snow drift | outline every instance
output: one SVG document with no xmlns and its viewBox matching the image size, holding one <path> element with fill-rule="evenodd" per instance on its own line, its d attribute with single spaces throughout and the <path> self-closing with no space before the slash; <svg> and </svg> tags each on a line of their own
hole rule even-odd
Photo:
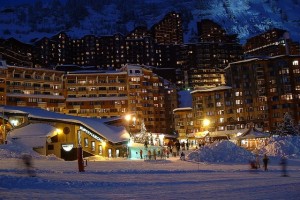
<svg viewBox="0 0 300 200">
<path fill-rule="evenodd" d="M 246 163 L 253 159 L 254 157 L 252 153 L 245 149 L 236 145 L 229 141 L 224 141 L 217 141 L 211 144 L 207 145 L 206 145 L 195 151 L 189 154 L 187 157 L 188 160 L 198 162 L 206 162 L 227 163 Z"/>
</svg>

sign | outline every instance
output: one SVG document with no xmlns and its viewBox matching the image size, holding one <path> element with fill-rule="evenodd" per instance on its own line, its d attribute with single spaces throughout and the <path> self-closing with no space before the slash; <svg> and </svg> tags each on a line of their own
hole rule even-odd
<svg viewBox="0 0 300 200">
<path fill-rule="evenodd" d="M 64 150 L 68 152 L 72 150 L 74 146 L 73 144 L 63 144 L 62 147 Z"/>
</svg>

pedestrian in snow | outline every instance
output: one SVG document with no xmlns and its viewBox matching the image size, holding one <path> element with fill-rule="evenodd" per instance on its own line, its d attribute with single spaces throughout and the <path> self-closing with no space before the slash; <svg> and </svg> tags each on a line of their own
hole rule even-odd
<svg viewBox="0 0 300 200">
<path fill-rule="evenodd" d="M 282 156 L 281 159 L 280 164 L 282 168 L 282 175 L 283 177 L 287 177 L 288 176 L 287 173 L 287 160 L 285 156 Z"/>
<path fill-rule="evenodd" d="M 260 161 L 259 156 L 260 155 L 256 154 L 255 159 L 256 167 L 259 168 L 260 168 Z"/>
<path fill-rule="evenodd" d="M 148 150 L 148 159 L 151 160 L 151 152 L 152 151 Z"/>
<path fill-rule="evenodd" d="M 153 159 L 156 160 L 156 151 L 157 150 L 153 149 Z"/>
<path fill-rule="evenodd" d="M 265 171 L 269 170 L 268 169 L 268 167 L 267 169 L 268 165 L 269 159 L 265 153 L 263 160 L 264 168 Z"/>
<path fill-rule="evenodd" d="M 32 177 L 36 176 L 35 173 L 32 162 L 32 156 L 28 154 L 24 154 L 22 157 L 23 162 L 26 168 L 28 175 Z"/>
<path fill-rule="evenodd" d="M 140 151 L 140 159 L 143 159 L 143 152 L 141 148 Z"/>
<path fill-rule="evenodd" d="M 183 151 L 182 150 L 180 157 L 181 160 L 185 160 L 185 155 Z"/>
</svg>

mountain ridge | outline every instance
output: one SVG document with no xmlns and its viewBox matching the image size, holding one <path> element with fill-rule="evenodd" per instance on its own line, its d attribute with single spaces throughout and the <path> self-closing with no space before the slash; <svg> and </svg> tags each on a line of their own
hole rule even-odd
<svg viewBox="0 0 300 200">
<path fill-rule="evenodd" d="M 4 39 L 12 37 L 26 43 L 31 43 L 44 37 L 51 37 L 56 34 L 63 31 L 73 38 L 80 38 L 88 34 L 99 36 L 121 33 L 125 35 L 139 25 L 143 25 L 149 28 L 162 19 L 169 12 L 173 11 L 181 13 L 183 21 L 184 39 L 185 43 L 192 42 L 196 42 L 197 26 L 197 22 L 203 19 L 210 19 L 219 24 L 226 30 L 228 34 L 237 34 L 242 44 L 250 37 L 252 37 L 272 28 L 277 28 L 284 29 L 290 32 L 291 38 L 296 41 L 300 41 L 300 17 L 297 12 L 300 8 L 300 0 L 287 0 L 283 2 L 278 0 L 246 0 L 242 1 L 228 0 L 213 0 L 205 1 L 189 0 L 184 2 L 173 0 L 164 1 L 162 0 L 146 0 L 142 1 L 136 0 L 105 0 L 101 1 L 93 0 L 54 0 L 50 2 L 43 0 L 27 0 L 25 1 L 17 1 L 1 4 L 0 11 L 0 37 Z"/>
</svg>

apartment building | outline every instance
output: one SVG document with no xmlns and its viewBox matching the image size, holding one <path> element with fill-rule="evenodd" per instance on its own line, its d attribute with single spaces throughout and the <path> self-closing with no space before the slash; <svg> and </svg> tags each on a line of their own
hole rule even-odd
<svg viewBox="0 0 300 200">
<path fill-rule="evenodd" d="M 288 55 L 299 55 L 300 53 L 300 47 L 298 42 L 293 42 L 288 31 L 282 29 L 274 28 L 263 33 L 248 39 L 245 45 L 244 46 L 244 52 L 245 56 L 267 56 Z"/>
<path fill-rule="evenodd" d="M 138 65 L 128 65 L 117 71 L 103 70 L 89 70 L 85 69 L 77 70 L 68 70 L 68 68 L 60 68 L 62 71 L 37 68 L 29 68 L 13 66 L 7 66 L 5 62 L 1 60 L 0 75 L 0 101 L 2 105 L 38 107 L 51 111 L 77 116 L 104 118 L 118 117 L 122 117 L 127 114 L 131 114 L 135 116 L 136 120 L 132 131 L 139 132 L 143 121 L 148 131 L 155 133 L 164 133 L 172 129 L 172 120 L 166 119 L 171 112 L 165 109 L 172 109 L 177 106 L 177 100 L 173 97 L 177 92 L 175 87 L 169 82 L 166 84 L 162 78 L 153 73 L 151 69 L 144 68 Z M 172 98 L 167 98 L 171 104 L 166 107 L 166 94 L 172 95 Z"/>
<path fill-rule="evenodd" d="M 236 43 L 238 42 L 237 35 L 235 34 L 230 35 L 226 33 L 226 32 L 220 25 L 209 19 L 204 19 L 197 23 L 198 35 L 198 42 L 202 42 L 219 43 Z"/>
<path fill-rule="evenodd" d="M 193 134 L 194 130 L 194 126 L 193 109 L 190 107 L 186 107 L 184 108 L 177 108 L 173 110 L 174 119 L 175 129 L 178 135 L 178 138 L 177 138 L 180 142 L 184 141 L 185 143 L 187 139 L 191 138 L 191 134 Z"/>
<path fill-rule="evenodd" d="M 43 69 L 31 68 L 12 66 L 7 66 L 3 60 L 0 68 L 1 78 L 0 83 L 1 81 L 1 99 L 2 105 L 21 106 L 39 107 L 45 109 L 52 111 L 64 113 L 65 105 L 64 82 L 64 73 L 58 71 Z"/>
<path fill-rule="evenodd" d="M 152 27 L 150 31 L 151 31 L 152 36 L 157 44 L 182 44 L 183 42 L 183 37 L 182 20 L 180 14 L 175 12 L 170 12 L 160 21 L 154 25 Z"/>
<path fill-rule="evenodd" d="M 300 71 L 299 62 L 300 56 L 281 55 L 267 58 L 255 58 L 233 63 L 231 63 L 226 69 L 226 85 L 231 86 L 235 97 L 236 105 L 241 108 L 240 112 L 243 118 L 263 125 L 265 130 L 274 131 L 282 121 L 284 115 L 287 111 L 292 117 L 297 125 L 299 122 L 299 105 Z"/>
</svg>

